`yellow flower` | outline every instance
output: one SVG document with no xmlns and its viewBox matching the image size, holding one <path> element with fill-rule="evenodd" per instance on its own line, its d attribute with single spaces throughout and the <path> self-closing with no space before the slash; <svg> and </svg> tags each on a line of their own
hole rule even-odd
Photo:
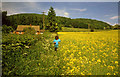
<svg viewBox="0 0 120 77">
<path fill-rule="evenodd" d="M 91 61 L 88 62 L 91 63 Z"/>
<path fill-rule="evenodd" d="M 73 61 L 71 61 L 70 64 L 73 64 Z"/>
<path fill-rule="evenodd" d="M 73 69 L 69 71 L 71 72 L 71 73 L 75 70 Z"/>
<path fill-rule="evenodd" d="M 71 67 L 68 67 L 68 71 L 70 68 Z"/>
<path fill-rule="evenodd" d="M 37 64 L 40 65 L 40 64 L 41 63 Z"/>
<path fill-rule="evenodd" d="M 103 65 L 106 66 L 106 64 Z"/>
<path fill-rule="evenodd" d="M 65 68 L 65 66 L 62 67 Z"/>
<path fill-rule="evenodd" d="M 62 40 L 60 44 L 61 44 L 60 49 L 59 47 L 60 52 L 58 52 L 62 55 L 58 55 L 62 58 L 60 59 L 63 59 L 66 64 L 66 65 L 61 68 L 68 68 L 63 70 L 67 72 L 64 72 L 67 74 L 71 74 L 71 75 L 75 74 L 79 74 L 80 68 L 82 70 L 84 67 L 84 70 L 88 70 L 88 67 L 90 67 L 89 69 L 93 70 L 91 66 L 93 65 L 91 64 L 95 64 L 92 66 L 95 67 L 97 63 L 101 63 L 102 61 L 103 65 L 98 66 L 101 68 L 106 68 L 106 67 L 111 71 L 114 73 L 111 73 L 112 74 L 117 74 L 116 71 L 118 69 L 115 69 L 115 68 L 119 67 L 118 65 L 118 61 L 116 60 L 118 55 L 117 51 L 118 41 L 118 31 L 112 30 L 114 31 L 100 31 L 99 33 L 97 32 L 89 32 L 89 35 L 88 32 L 58 32 L 59 35 L 60 33 L 60 39 Z M 110 60 L 108 59 L 112 60 L 113 58 L 112 66 L 109 65 L 109 66 L 105 64 Z M 80 72 L 81 75 L 87 74 L 91 74 L 92 73 L 82 72 L 84 71 Z M 110 73 L 110 72 L 108 74 L 108 72 L 105 74 L 110 75 Z M 102 43 L 101 44 L 101 39 L 104 42 Z M 112 51 L 112 53 L 107 53 L 110 51 Z M 88 66 L 85 64 L 89 63 L 89 65 Z M 74 71 L 71 69 L 73 68 L 75 69 L 74 70 Z M 110 58 L 105 58 L 108 56 Z M 106 70 L 107 72 L 107 69 L 103 69 Z M 113 68 L 114 69 L 116 70 L 114 70 L 113 72 Z M 87 55 L 90 54 L 89 56 Z M 111 54 L 110 56 L 108 55 Z M 100 57 L 97 56 L 99 55 Z M 73 67 L 76 67 L 77 68 L 75 68 Z M 109 41 L 109 45 L 108 43 Z M 91 43 L 91 47 L 90 45 Z M 75 66 L 79 66 L 77 67 Z M 107 39 L 108 38 L 110 39 Z M 99 52 L 96 52 L 97 51 Z M 104 59 L 101 59 L 102 58 Z M 115 60 L 117 61 L 114 61 Z"/>
<path fill-rule="evenodd" d="M 98 58 L 97 62 L 101 62 L 100 58 L 99 60 Z"/>
<path fill-rule="evenodd" d="M 81 75 L 85 75 L 82 71 L 81 74 Z"/>
<path fill-rule="evenodd" d="M 93 75 L 90 73 L 88 73 L 88 75 Z"/>
<path fill-rule="evenodd" d="M 104 63 L 105 63 L 104 59 L 103 62 Z"/>
<path fill-rule="evenodd" d="M 118 74 L 117 70 L 115 73 Z"/>
<path fill-rule="evenodd" d="M 83 63 L 83 61 L 79 61 L 82 63 Z"/>
<path fill-rule="evenodd" d="M 94 61 L 96 59 L 94 58 L 91 60 Z"/>
<path fill-rule="evenodd" d="M 109 66 L 107 67 L 113 70 L 114 67 L 113 66 Z"/>
<path fill-rule="evenodd" d="M 107 73 L 107 75 L 110 75 L 110 73 Z"/>
<path fill-rule="evenodd" d="M 77 53 L 80 55 L 81 55 L 81 52 Z"/>
<path fill-rule="evenodd" d="M 112 71 L 114 68 L 112 65 L 111 67 Z"/>
<path fill-rule="evenodd" d="M 84 67 L 84 65 L 81 65 L 81 67 Z"/>
<path fill-rule="evenodd" d="M 115 61 L 116 64 L 118 64 L 118 61 Z"/>
</svg>

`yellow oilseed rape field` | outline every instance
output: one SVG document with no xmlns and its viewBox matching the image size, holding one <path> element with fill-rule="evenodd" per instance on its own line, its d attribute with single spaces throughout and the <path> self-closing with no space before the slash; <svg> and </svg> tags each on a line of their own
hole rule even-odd
<svg viewBox="0 0 120 77">
<path fill-rule="evenodd" d="M 61 40 L 61 42 L 58 49 L 59 51 L 57 52 L 61 53 L 60 58 L 62 60 L 61 64 L 62 66 L 61 71 L 62 69 L 62 75 L 118 75 L 118 31 L 116 30 L 112 30 L 110 31 L 92 32 L 58 32 L 59 37 Z"/>
</svg>

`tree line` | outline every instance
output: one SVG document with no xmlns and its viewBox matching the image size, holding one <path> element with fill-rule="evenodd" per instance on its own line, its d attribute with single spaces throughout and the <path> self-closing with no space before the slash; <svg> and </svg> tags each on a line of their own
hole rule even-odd
<svg viewBox="0 0 120 77">
<path fill-rule="evenodd" d="M 61 27 L 66 27 L 79 28 L 83 28 L 88 29 L 86 28 L 101 29 L 111 29 L 112 27 L 111 25 L 106 23 L 106 22 L 96 20 L 90 19 L 81 18 L 73 19 L 65 17 L 57 16 L 56 15 L 55 11 L 53 7 L 50 7 L 49 12 L 48 10 L 48 15 L 44 15 L 45 17 L 45 29 L 50 31 L 52 32 L 59 31 L 63 28 Z M 12 30 L 16 30 L 18 24 L 19 25 L 28 25 L 30 24 L 35 25 L 39 25 L 41 30 L 43 27 L 43 14 L 39 14 L 29 13 L 19 14 L 7 16 L 7 11 L 3 11 L 2 14 L 2 25 L 5 25 L 10 26 L 14 29 Z"/>
</svg>

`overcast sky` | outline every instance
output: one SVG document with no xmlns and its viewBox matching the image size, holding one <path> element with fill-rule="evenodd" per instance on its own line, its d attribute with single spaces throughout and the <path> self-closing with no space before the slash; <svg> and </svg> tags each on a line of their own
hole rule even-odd
<svg viewBox="0 0 120 77">
<path fill-rule="evenodd" d="M 9 16 L 10 15 L 20 13 L 34 13 L 41 14 L 41 12 L 45 11 L 47 16 L 47 13 L 51 5 L 53 7 L 55 11 L 57 16 L 62 16 L 72 18 L 85 18 L 94 19 L 107 22 L 108 23 L 112 25 L 116 23 L 118 23 L 118 2 L 3 2 L 2 5 L 2 9 L 3 11 L 7 11 Z M 103 1 L 108 1 L 106 0 L 105 0 Z"/>
</svg>

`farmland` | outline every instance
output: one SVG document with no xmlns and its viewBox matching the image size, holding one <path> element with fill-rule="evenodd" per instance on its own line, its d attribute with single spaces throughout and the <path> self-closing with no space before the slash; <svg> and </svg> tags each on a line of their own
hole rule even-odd
<svg viewBox="0 0 120 77">
<path fill-rule="evenodd" d="M 3 75 L 118 75 L 118 31 L 116 30 L 110 30 L 112 31 L 92 32 L 60 32 L 56 33 L 60 36 L 61 42 L 60 44 L 57 52 L 54 51 L 54 48 L 53 41 L 56 34 L 54 33 L 46 32 L 42 35 L 41 36 L 37 35 L 21 35 L 11 34 L 3 35 L 2 47 L 3 51 Z"/>
<path fill-rule="evenodd" d="M 63 65 L 63 69 L 62 67 L 63 73 L 61 74 L 78 75 L 118 75 L 118 31 L 112 30 L 111 31 L 93 32 L 94 33 L 90 32 L 58 32 L 59 36 L 62 41 L 60 45 L 61 58 L 62 58 L 64 63 L 62 63 Z"/>
<path fill-rule="evenodd" d="M 62 27 L 62 30 L 59 32 L 90 32 L 92 30 L 90 29 L 78 28 L 72 28 L 66 27 Z M 103 30 L 101 29 L 94 29 L 95 32 L 105 31 L 109 31 L 110 29 Z"/>
</svg>

